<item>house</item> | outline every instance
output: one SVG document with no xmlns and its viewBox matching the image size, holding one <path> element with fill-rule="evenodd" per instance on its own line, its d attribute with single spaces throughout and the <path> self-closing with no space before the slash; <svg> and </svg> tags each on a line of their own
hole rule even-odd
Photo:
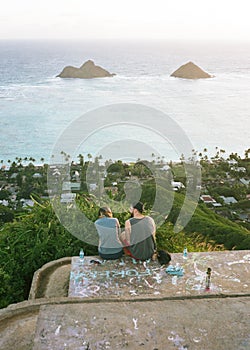
<svg viewBox="0 0 250 350">
<path fill-rule="evenodd" d="M 230 197 L 220 196 L 220 198 L 222 198 L 225 204 L 230 205 L 228 204 L 233 204 L 238 202 L 234 197 Z"/>
<path fill-rule="evenodd" d="M 34 173 L 32 177 L 35 178 L 42 178 L 42 174 L 38 173 Z"/>
<path fill-rule="evenodd" d="M 70 191 L 71 189 L 70 182 L 63 182 L 62 187 L 62 191 Z"/>
<path fill-rule="evenodd" d="M 231 170 L 238 172 L 244 172 L 245 173 L 246 172 L 246 168 L 244 167 L 231 167 Z"/>
<path fill-rule="evenodd" d="M 61 196 L 60 202 L 63 203 L 70 204 L 68 203 L 73 203 L 75 201 L 76 195 L 75 193 L 62 193 Z"/>
<path fill-rule="evenodd" d="M 60 176 L 61 174 L 59 170 L 57 169 L 55 169 L 52 174 L 54 176 Z"/>
<path fill-rule="evenodd" d="M 34 201 L 30 199 L 22 199 L 24 198 L 20 199 L 20 203 L 21 202 L 23 207 L 25 208 L 26 207 L 33 207 L 34 205 Z"/>
<path fill-rule="evenodd" d="M 159 170 L 166 171 L 171 171 L 171 167 L 168 165 L 164 165 L 163 167 L 159 168 Z"/>
<path fill-rule="evenodd" d="M 10 177 L 10 179 L 16 179 L 18 175 L 18 173 L 12 173 Z"/>
<path fill-rule="evenodd" d="M 80 191 L 81 184 L 79 183 L 81 182 L 63 182 L 62 189 L 64 191 Z"/>
<path fill-rule="evenodd" d="M 233 166 L 238 164 L 238 162 L 234 159 L 230 159 L 232 160 L 228 160 L 228 164 Z"/>
<path fill-rule="evenodd" d="M 247 180 L 243 178 L 239 179 L 239 180 L 243 185 L 248 186 L 250 184 L 250 180 Z"/>
<path fill-rule="evenodd" d="M 171 185 L 174 191 L 180 190 L 181 188 L 185 188 L 184 184 L 182 182 L 172 181 L 171 180 Z"/>
<path fill-rule="evenodd" d="M 205 204 L 210 204 L 214 207 L 218 207 L 223 206 L 220 203 L 216 202 L 216 200 L 212 197 L 209 195 L 201 195 L 200 198 Z"/>
<path fill-rule="evenodd" d="M 89 184 L 89 190 L 91 191 L 95 191 L 97 188 L 98 187 L 96 183 L 93 183 Z"/>
<path fill-rule="evenodd" d="M 81 183 L 79 182 L 72 182 L 71 185 L 71 190 L 74 191 L 80 191 L 81 185 Z"/>
<path fill-rule="evenodd" d="M 37 173 L 36 173 L 31 176 L 35 179 L 38 179 L 44 176 L 41 175 L 43 174 Z"/>
<path fill-rule="evenodd" d="M 0 204 L 4 206 L 8 206 L 9 204 L 8 200 L 2 199 L 4 200 L 0 200 Z"/>
<path fill-rule="evenodd" d="M 214 199 L 209 195 L 201 195 L 200 198 L 205 204 L 209 204 L 212 203 L 210 204 L 216 203 L 215 199 Z"/>
</svg>

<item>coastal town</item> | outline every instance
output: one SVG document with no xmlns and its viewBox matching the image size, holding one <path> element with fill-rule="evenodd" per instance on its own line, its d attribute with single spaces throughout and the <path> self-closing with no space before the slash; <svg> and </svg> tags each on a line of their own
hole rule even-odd
<svg viewBox="0 0 250 350">
<path fill-rule="evenodd" d="M 135 186 L 143 184 L 152 184 L 154 177 L 153 169 L 169 183 L 169 189 L 178 193 L 185 193 L 188 182 L 183 165 L 183 159 L 179 162 L 168 162 L 164 159 L 157 159 L 152 153 L 152 160 L 139 160 L 134 163 L 128 164 L 121 161 L 107 161 L 104 165 L 99 158 L 92 159 L 90 154 L 84 162 L 84 157 L 80 154 L 77 161 L 71 161 L 69 175 L 62 178 L 62 164 L 50 165 L 45 163 L 43 157 L 39 162 L 32 158 L 17 158 L 13 161 L 8 161 L 6 165 L 1 160 L 0 177 L 0 206 L 1 210 L 0 223 L 12 221 L 18 212 L 31 208 L 34 204 L 34 198 L 48 199 L 53 191 L 47 183 L 48 176 L 53 179 L 56 185 L 61 180 L 61 190 L 60 197 L 61 203 L 69 204 L 73 202 L 77 195 L 92 193 L 94 195 L 99 193 L 100 181 L 105 192 L 113 199 L 120 200 L 124 189 L 124 184 L 129 183 Z M 228 158 L 224 159 L 224 150 L 218 150 L 215 157 L 208 159 L 205 148 L 203 153 L 199 153 L 199 161 L 198 166 L 201 171 L 201 179 L 195 186 L 200 192 L 199 203 L 205 205 L 212 211 L 221 216 L 239 224 L 248 229 L 250 228 L 250 166 L 249 149 L 245 153 L 245 158 L 232 153 Z M 92 168 L 91 179 L 87 184 L 86 173 Z"/>
</svg>

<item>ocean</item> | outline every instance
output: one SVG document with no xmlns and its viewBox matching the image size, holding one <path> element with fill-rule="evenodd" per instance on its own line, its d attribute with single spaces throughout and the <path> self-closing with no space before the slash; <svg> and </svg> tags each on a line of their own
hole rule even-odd
<svg viewBox="0 0 250 350">
<path fill-rule="evenodd" d="M 91 124 L 91 114 L 96 109 L 117 104 L 149 107 L 164 114 L 176 127 L 198 153 L 206 148 L 210 156 L 215 155 L 217 149 L 226 151 L 226 156 L 233 152 L 244 157 L 244 151 L 250 147 L 250 43 L 176 42 L 146 41 L 142 42 L 116 41 L 0 41 L 0 123 L 1 127 L 0 148 L 0 159 L 5 163 L 18 157 L 34 157 L 38 164 L 43 157 L 48 162 L 53 154 L 55 144 L 63 138 L 64 133 L 78 118 L 87 120 Z M 84 138 L 78 142 L 72 158 L 81 153 L 86 157 L 100 155 L 103 150 L 107 157 L 114 155 L 112 149 L 119 149 L 119 140 L 121 140 L 121 158 L 135 158 L 136 151 L 129 153 L 140 143 L 145 150 L 145 154 L 138 153 L 138 157 L 150 158 L 153 152 L 166 160 L 171 160 L 174 156 L 158 144 L 168 143 L 168 147 L 175 149 L 176 158 L 180 156 L 178 142 L 176 147 L 174 139 L 167 130 L 168 125 L 163 125 L 156 112 L 152 117 L 151 129 L 144 125 L 143 116 L 139 113 L 137 118 L 135 113 L 130 121 L 122 123 L 115 113 L 102 116 L 102 121 L 97 125 L 94 117 L 90 129 L 94 136 L 86 141 Z M 66 65 L 79 67 L 89 59 L 116 75 L 111 78 L 89 79 L 63 79 L 56 77 Z M 188 80 L 169 77 L 172 72 L 190 60 L 215 77 L 209 79 Z M 168 134 L 165 139 L 160 135 L 161 129 Z M 126 138 L 130 146 L 126 151 Z M 66 143 L 63 151 L 68 152 Z M 114 154 L 119 158 L 119 151 Z"/>
</svg>

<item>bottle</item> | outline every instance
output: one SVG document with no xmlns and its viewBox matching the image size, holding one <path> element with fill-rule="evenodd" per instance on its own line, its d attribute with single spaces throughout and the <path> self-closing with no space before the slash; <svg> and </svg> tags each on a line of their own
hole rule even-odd
<svg viewBox="0 0 250 350">
<path fill-rule="evenodd" d="M 206 289 L 210 289 L 211 283 L 211 268 L 208 268 L 206 274 L 206 279 L 205 281 Z"/>
<path fill-rule="evenodd" d="M 173 285 L 177 285 L 177 275 L 174 275 L 172 278 L 172 283 Z"/>
<path fill-rule="evenodd" d="M 188 252 L 186 246 L 183 251 L 183 258 L 186 259 L 187 259 L 187 256 Z"/>
<path fill-rule="evenodd" d="M 79 257 L 80 259 L 80 263 L 83 264 L 84 260 L 84 252 L 82 248 L 80 251 Z"/>
</svg>

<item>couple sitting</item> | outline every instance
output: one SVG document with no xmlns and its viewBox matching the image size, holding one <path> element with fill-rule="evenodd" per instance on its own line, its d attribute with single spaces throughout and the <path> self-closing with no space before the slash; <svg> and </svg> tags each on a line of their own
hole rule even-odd
<svg viewBox="0 0 250 350">
<path fill-rule="evenodd" d="M 139 202 L 130 207 L 131 218 L 125 222 L 125 230 L 121 232 L 118 219 L 113 217 L 111 209 L 106 207 L 100 208 L 99 213 L 99 219 L 94 222 L 99 236 L 99 248 L 98 246 L 99 255 L 104 259 L 111 260 L 120 258 L 124 253 L 135 259 L 144 261 L 150 259 L 153 255 L 155 251 L 155 233 L 156 229 L 154 220 L 151 217 L 143 215 L 144 208 L 142 203 Z"/>
</svg>

